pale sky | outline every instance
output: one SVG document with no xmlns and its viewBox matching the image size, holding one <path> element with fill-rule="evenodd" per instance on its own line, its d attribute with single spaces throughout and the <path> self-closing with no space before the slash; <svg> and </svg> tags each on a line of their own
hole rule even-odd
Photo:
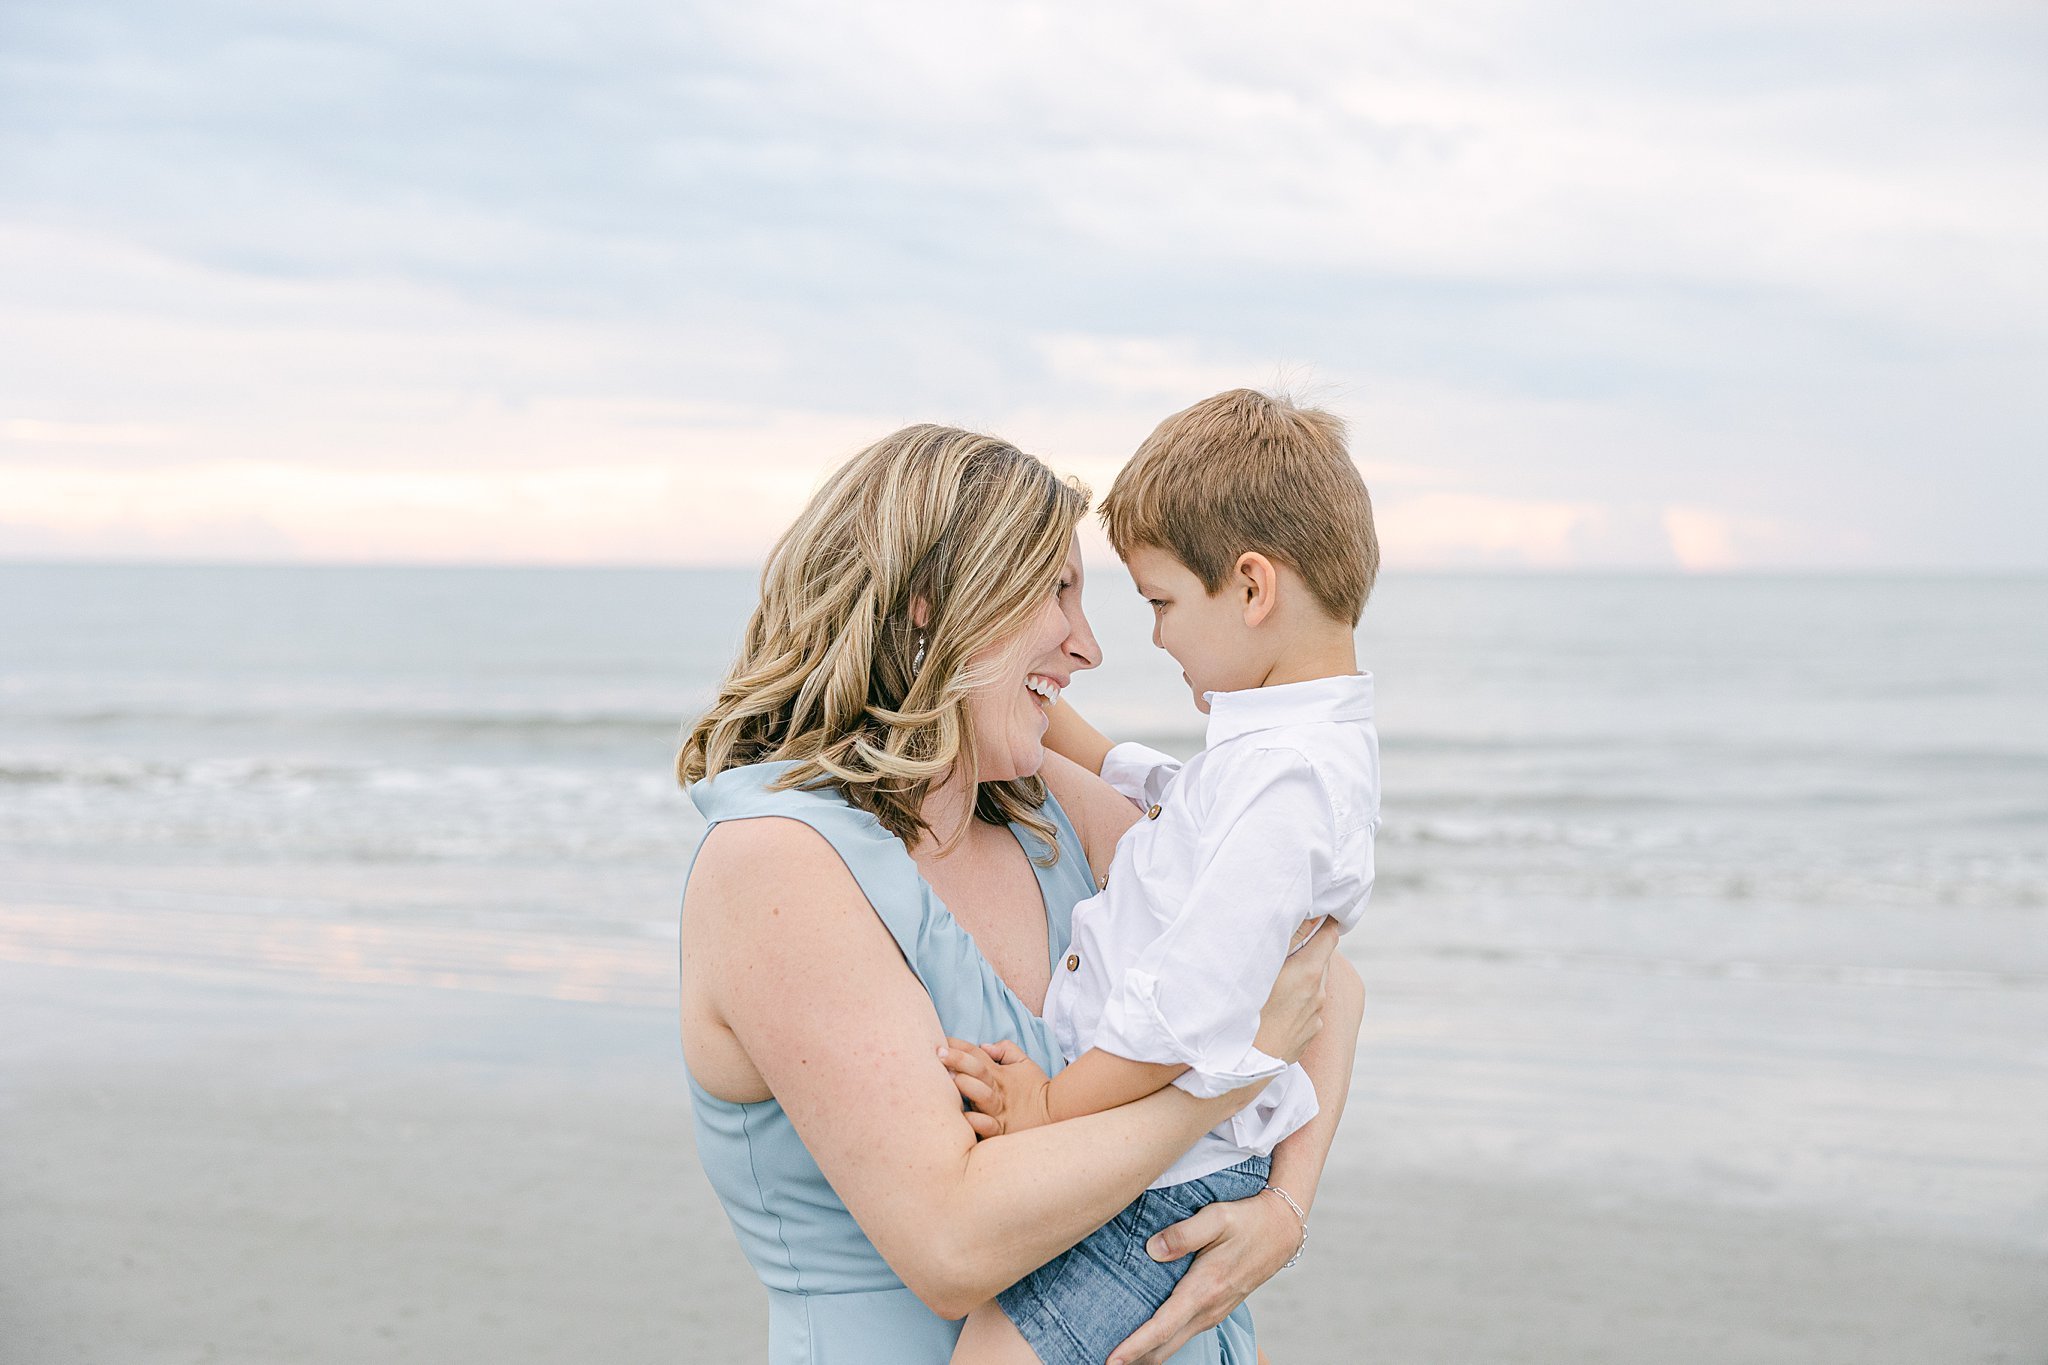
<svg viewBox="0 0 2048 1365">
<path fill-rule="evenodd" d="M 945 421 L 1000 433 L 1098 489 L 1159 417 L 1225 386 L 1286 384 L 1344 415 L 1377 504 L 1389 567 L 2048 569 L 2048 7 L 2029 3 L 1544 3 L 698 4 L 508 0 L 6 0 L 0 7 L 0 558 L 732 564 L 754 560 L 832 463 L 907 421 Z"/>
</svg>

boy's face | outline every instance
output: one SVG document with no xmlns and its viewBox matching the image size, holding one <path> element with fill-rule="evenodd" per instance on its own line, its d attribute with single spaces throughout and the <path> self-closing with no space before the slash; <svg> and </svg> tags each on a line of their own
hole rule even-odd
<svg viewBox="0 0 2048 1365">
<path fill-rule="evenodd" d="M 1244 620 L 1244 602 L 1228 580 L 1214 596 L 1207 592 L 1200 579 L 1170 552 L 1153 546 L 1136 546 L 1125 560 L 1141 594 L 1152 607 L 1154 619 L 1153 644 L 1167 651 L 1181 667 L 1199 711 L 1209 712 L 1205 692 L 1243 690 L 1258 685 L 1263 670 L 1257 659 L 1252 630 Z"/>
</svg>

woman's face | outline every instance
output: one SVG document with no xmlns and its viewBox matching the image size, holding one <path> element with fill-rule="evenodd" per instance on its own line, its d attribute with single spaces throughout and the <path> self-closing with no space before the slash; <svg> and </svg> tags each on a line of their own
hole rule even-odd
<svg viewBox="0 0 2048 1365">
<path fill-rule="evenodd" d="M 1001 671 L 993 682 L 977 691 L 970 703 L 978 765 L 978 782 L 1013 780 L 1035 774 L 1043 764 L 1043 739 L 1050 709 L 1075 672 L 1100 665 L 1101 653 L 1082 610 L 1082 568 L 1077 548 L 1071 545 L 1055 591 L 1047 596 L 1032 623 L 1011 640 L 997 645 L 970 661 L 974 667 L 993 660 Z"/>
</svg>

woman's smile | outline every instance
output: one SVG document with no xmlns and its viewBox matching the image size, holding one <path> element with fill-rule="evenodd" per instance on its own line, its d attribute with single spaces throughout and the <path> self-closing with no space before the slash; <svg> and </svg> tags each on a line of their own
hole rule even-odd
<svg viewBox="0 0 2048 1365">
<path fill-rule="evenodd" d="M 1067 680 L 1042 673 L 1028 674 L 1024 685 L 1040 708 L 1049 711 L 1057 702 Z"/>
</svg>

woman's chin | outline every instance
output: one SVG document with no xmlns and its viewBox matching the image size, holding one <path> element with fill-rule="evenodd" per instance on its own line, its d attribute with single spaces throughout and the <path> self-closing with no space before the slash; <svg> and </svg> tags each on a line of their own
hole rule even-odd
<svg viewBox="0 0 2048 1365">
<path fill-rule="evenodd" d="M 1019 735 L 1011 737 L 1011 742 L 999 748 L 989 745 L 983 747 L 977 769 L 977 782 L 984 784 L 1019 780 L 1035 776 L 1043 766 L 1046 750 L 1036 736 L 1027 737 Z"/>
</svg>

